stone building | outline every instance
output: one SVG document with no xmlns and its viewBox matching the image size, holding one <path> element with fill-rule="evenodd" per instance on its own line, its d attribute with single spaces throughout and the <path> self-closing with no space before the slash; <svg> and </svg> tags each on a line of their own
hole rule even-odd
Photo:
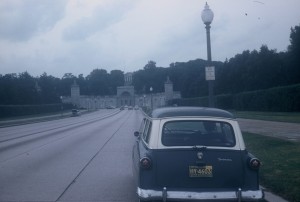
<svg viewBox="0 0 300 202">
<path fill-rule="evenodd" d="M 117 95 L 111 96 L 92 96 L 80 95 L 80 87 L 75 80 L 71 88 L 71 97 L 62 97 L 62 102 L 67 103 L 71 103 L 75 106 L 79 108 L 92 109 L 98 109 L 110 107 L 132 106 L 155 108 L 166 106 L 169 100 L 181 98 L 180 92 L 173 91 L 173 84 L 168 77 L 164 85 L 164 92 L 160 93 L 145 94 L 139 95 L 141 94 L 135 94 L 134 87 L 132 85 L 132 81 L 133 73 L 127 73 L 123 76 L 125 81 L 124 86 L 117 87 Z"/>
<path fill-rule="evenodd" d="M 117 107 L 122 106 L 126 106 L 124 105 L 131 106 L 135 106 L 135 99 L 134 86 L 132 86 L 132 81 L 133 73 L 126 73 L 124 76 L 124 82 L 125 80 L 124 86 L 117 87 Z"/>
</svg>

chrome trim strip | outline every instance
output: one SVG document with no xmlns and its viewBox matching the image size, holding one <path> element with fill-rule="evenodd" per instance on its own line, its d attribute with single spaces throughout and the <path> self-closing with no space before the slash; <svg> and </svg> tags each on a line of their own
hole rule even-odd
<svg viewBox="0 0 300 202">
<path fill-rule="evenodd" d="M 162 197 L 163 201 L 164 202 L 168 201 L 167 200 L 167 190 L 165 186 L 163 189 Z"/>
<path fill-rule="evenodd" d="M 238 188 L 237 195 L 238 202 L 241 202 L 242 198 L 242 192 L 241 188 Z"/>
<path fill-rule="evenodd" d="M 137 189 L 137 193 L 139 197 L 139 198 L 147 200 L 164 200 L 168 199 L 177 200 L 182 200 L 186 201 L 193 200 L 230 200 L 235 199 L 239 200 L 240 196 L 242 200 L 251 201 L 260 200 L 258 199 L 263 199 L 264 195 L 262 190 L 257 190 L 251 191 L 253 190 L 243 191 L 238 190 L 236 191 L 232 191 L 210 192 L 195 192 L 173 191 L 168 191 L 165 189 L 161 191 L 152 190 L 148 190 L 142 189 L 138 187 Z"/>
</svg>

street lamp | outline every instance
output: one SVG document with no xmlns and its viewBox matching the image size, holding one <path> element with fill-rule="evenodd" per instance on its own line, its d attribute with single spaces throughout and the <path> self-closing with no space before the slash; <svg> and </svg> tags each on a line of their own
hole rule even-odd
<svg viewBox="0 0 300 202">
<path fill-rule="evenodd" d="M 213 74 L 213 78 L 205 78 L 208 80 L 209 90 L 209 107 L 214 107 L 213 92 L 213 87 L 214 73 L 214 69 L 215 68 L 211 67 L 212 60 L 211 59 L 211 53 L 210 34 L 210 28 L 211 28 L 210 24 L 211 24 L 213 20 L 214 14 L 206 2 L 204 10 L 202 12 L 201 17 L 203 22 L 206 26 L 207 45 L 207 59 L 208 65 L 211 71 L 209 72 Z M 206 71 L 206 75 L 208 71 L 208 69 L 207 68 Z"/>
<path fill-rule="evenodd" d="M 153 98 L 152 93 L 153 89 L 154 88 L 150 87 L 151 99 L 151 108 L 153 111 Z"/>
</svg>

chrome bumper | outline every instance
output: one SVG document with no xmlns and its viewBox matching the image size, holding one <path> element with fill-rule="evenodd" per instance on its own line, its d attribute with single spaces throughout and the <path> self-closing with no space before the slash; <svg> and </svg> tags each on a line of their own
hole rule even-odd
<svg viewBox="0 0 300 202">
<path fill-rule="evenodd" d="M 264 195 L 263 191 L 262 190 L 258 190 L 252 191 L 251 190 L 243 191 L 239 189 L 236 191 L 232 191 L 210 192 L 196 192 L 174 191 L 169 191 L 164 187 L 162 191 L 152 190 L 148 190 L 142 189 L 138 187 L 137 189 L 137 193 L 140 199 L 147 200 L 160 200 L 167 201 L 167 199 L 172 200 L 190 201 L 195 200 L 222 200 L 253 201 L 261 199 L 263 199 Z"/>
</svg>

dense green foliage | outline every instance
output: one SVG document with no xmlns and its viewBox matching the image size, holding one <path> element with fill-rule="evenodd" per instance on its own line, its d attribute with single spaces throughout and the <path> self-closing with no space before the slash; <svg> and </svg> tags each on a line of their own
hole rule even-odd
<svg viewBox="0 0 300 202">
<path fill-rule="evenodd" d="M 231 109 L 243 111 L 262 111 L 293 112 L 300 111 L 300 106 L 299 102 L 300 98 L 300 84 L 295 85 L 287 86 L 254 91 L 243 92 L 234 94 L 224 94 L 215 96 L 215 107 L 219 108 L 231 110 Z M 175 99 L 169 104 L 175 104 L 181 106 L 201 106 L 208 107 L 208 98 L 206 95 L 205 97 L 195 98 Z"/>
<path fill-rule="evenodd" d="M 82 74 L 77 77 L 70 73 L 66 73 L 61 79 L 52 76 L 45 73 L 36 78 L 32 77 L 28 72 L 17 74 L 12 74 L 0 75 L 0 105 L 18 105 L 43 104 L 60 103 L 60 96 L 70 96 L 70 86 L 76 81 L 80 86 L 81 90 L 81 94 L 88 95 L 112 95 L 116 94 L 116 87 L 124 84 L 124 75 L 122 71 L 118 70 L 114 70 L 109 73 L 103 69 L 95 69 L 85 78 Z"/>
<path fill-rule="evenodd" d="M 295 123 L 300 123 L 300 113 L 298 112 L 273 112 L 255 111 L 237 111 L 233 110 L 235 111 L 231 111 L 234 115 L 234 116 L 238 118 L 251 119 L 259 120 L 272 121 L 280 122 Z"/>
<path fill-rule="evenodd" d="M 294 85 L 300 83 L 300 26 L 291 28 L 290 43 L 286 52 L 278 52 L 270 49 L 264 45 L 258 50 L 246 50 L 224 62 L 213 62 L 212 64 L 216 70 L 216 79 L 214 82 L 214 94 L 218 95 L 217 100 L 217 104 L 221 107 L 231 108 L 231 106 L 249 110 L 299 110 L 299 107 L 291 106 L 286 100 L 293 100 L 299 101 L 299 89 L 295 89 L 295 93 L 283 87 L 281 90 L 261 91 L 261 90 L 278 87 Z M 33 77 L 27 72 L 16 74 L 12 74 L 0 75 L 0 105 L 19 105 L 60 103 L 60 96 L 70 96 L 70 87 L 75 80 L 80 86 L 81 94 L 86 95 L 100 96 L 109 95 L 115 95 L 117 86 L 122 86 L 124 83 L 124 72 L 118 70 L 114 70 L 109 73 L 103 69 L 94 69 L 90 74 L 85 77 L 82 75 L 75 76 L 71 73 L 67 73 L 61 78 L 56 78 L 45 73 L 38 77 Z M 155 93 L 164 91 L 164 83 L 168 76 L 173 83 L 175 91 L 180 91 L 183 98 L 188 98 L 205 97 L 208 93 L 207 81 L 205 81 L 205 68 L 207 62 L 201 59 L 198 59 L 186 62 L 177 62 L 173 63 L 168 67 L 157 67 L 155 61 L 150 61 L 145 65 L 143 69 L 134 72 L 133 83 L 137 94 L 148 94 L 152 86 Z M 268 104 L 273 101 L 274 102 L 285 102 L 283 109 L 279 109 Z M 190 99 L 195 101 L 194 105 L 199 105 L 198 99 Z M 247 102 L 251 102 L 249 108 L 245 107 Z M 205 98 L 201 98 L 203 102 L 207 102 Z M 269 96 L 271 101 L 265 100 Z M 285 93 L 286 90 L 290 91 Z"/>
</svg>

